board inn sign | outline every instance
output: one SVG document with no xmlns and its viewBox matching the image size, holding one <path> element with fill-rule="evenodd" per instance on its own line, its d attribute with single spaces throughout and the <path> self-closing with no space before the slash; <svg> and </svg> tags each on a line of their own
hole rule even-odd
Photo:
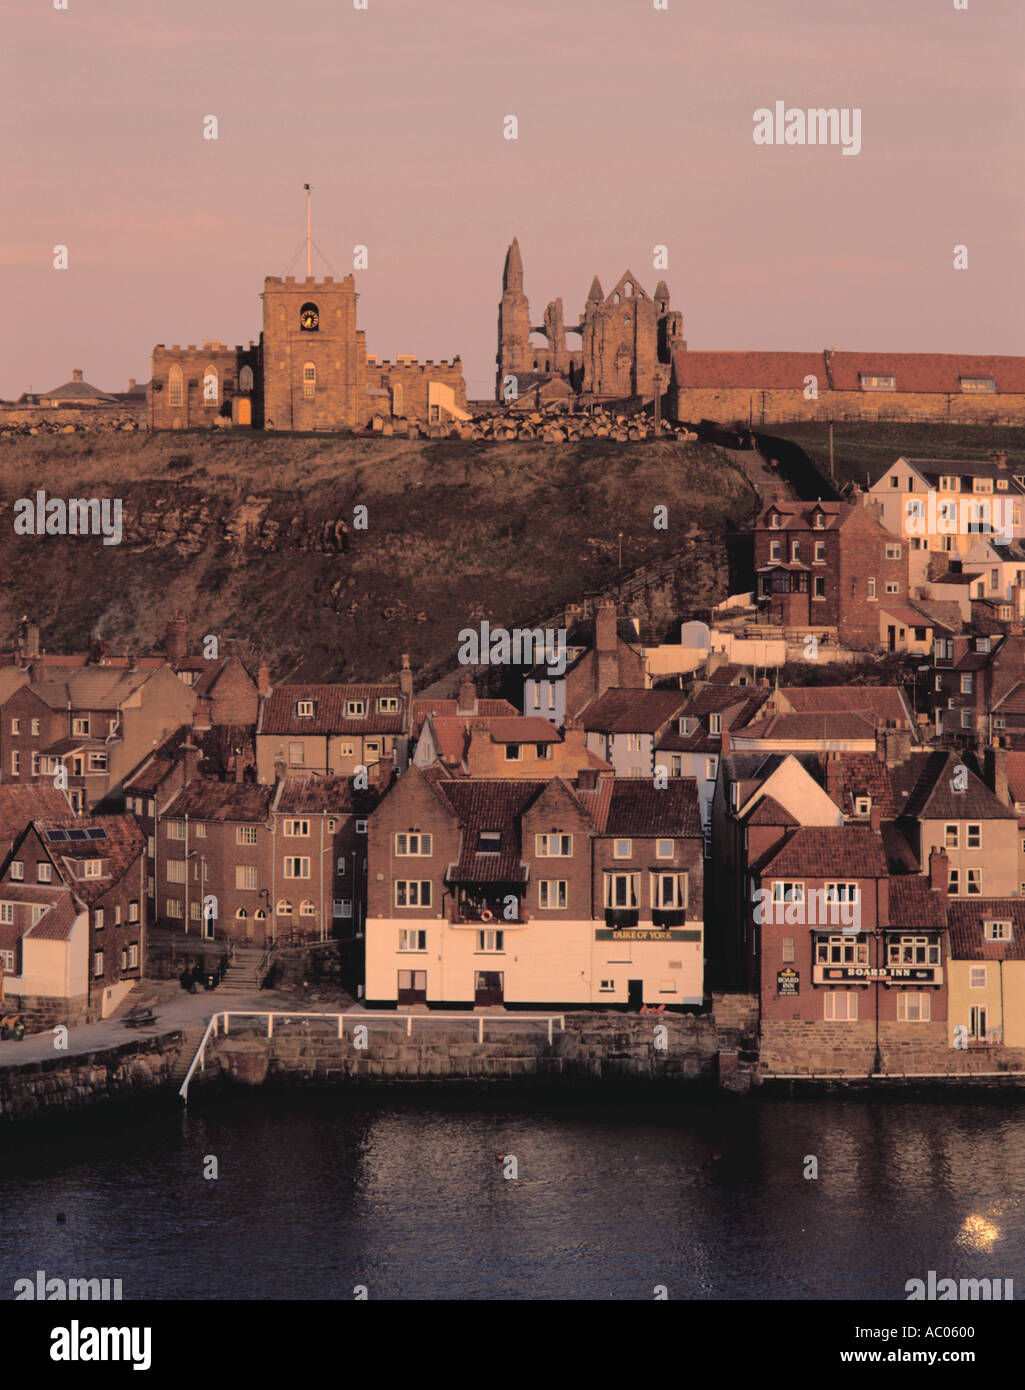
<svg viewBox="0 0 1025 1390">
<path fill-rule="evenodd" d="M 858 981 L 879 981 L 885 983 L 917 983 L 942 984 L 942 967 L 886 966 L 877 967 L 857 966 L 816 966 L 815 971 L 815 983 Z"/>
</svg>

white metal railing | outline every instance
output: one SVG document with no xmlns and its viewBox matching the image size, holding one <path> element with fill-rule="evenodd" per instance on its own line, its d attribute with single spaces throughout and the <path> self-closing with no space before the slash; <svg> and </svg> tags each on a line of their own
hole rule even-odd
<svg viewBox="0 0 1025 1390">
<path fill-rule="evenodd" d="M 222 1024 L 225 1037 L 230 1034 L 230 1018 L 266 1020 L 266 1036 L 273 1039 L 275 1019 L 299 1018 L 334 1021 L 337 1027 L 337 1039 L 343 1039 L 345 1021 L 369 1027 L 375 1024 L 381 1025 L 379 1031 L 392 1031 L 392 1025 L 387 1021 L 402 1018 L 398 1014 L 358 1012 L 354 1013 L 326 1013 L 307 1011 L 262 1011 L 232 1010 L 213 1014 L 179 1091 L 179 1095 L 187 1103 L 189 1085 L 197 1069 L 204 1070 L 205 1051 L 210 1038 L 218 1036 Z M 546 1023 L 549 1046 L 553 1043 L 554 1025 L 558 1024 L 560 1032 L 565 1033 L 565 1014 L 542 1014 L 470 1015 L 465 1012 L 443 1013 L 432 1011 L 424 1014 L 408 1014 L 404 1016 L 406 1037 L 412 1036 L 414 1021 L 431 1023 L 452 1022 L 476 1022 L 478 1042 L 483 1045 L 485 1024 L 498 1023 Z"/>
<path fill-rule="evenodd" d="M 187 1103 L 189 1085 L 197 1067 L 203 1069 L 205 1050 L 210 1037 L 217 1034 L 218 1020 L 219 1015 L 213 1014 L 210 1019 L 196 1053 L 192 1060 L 179 1091 L 179 1096 Z"/>
</svg>

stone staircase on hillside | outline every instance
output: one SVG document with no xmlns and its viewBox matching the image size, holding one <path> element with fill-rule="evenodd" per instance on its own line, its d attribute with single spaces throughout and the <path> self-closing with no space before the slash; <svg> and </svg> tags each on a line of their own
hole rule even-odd
<svg viewBox="0 0 1025 1390">
<path fill-rule="evenodd" d="M 269 970 L 272 958 L 270 954 L 257 949 L 249 949 L 243 948 L 236 951 L 217 990 L 218 995 L 238 995 L 258 993 Z"/>
</svg>

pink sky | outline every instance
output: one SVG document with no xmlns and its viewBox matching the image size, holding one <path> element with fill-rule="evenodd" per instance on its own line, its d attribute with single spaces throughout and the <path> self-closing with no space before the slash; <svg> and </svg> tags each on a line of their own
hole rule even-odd
<svg viewBox="0 0 1025 1390">
<path fill-rule="evenodd" d="M 563 296 L 567 323 L 580 313 L 594 272 L 608 291 L 628 266 L 653 291 L 652 246 L 669 247 L 668 282 L 691 348 L 862 349 L 1025 353 L 1023 138 L 1025 9 L 1020 0 L 898 0 L 669 0 L 666 12 L 643 0 L 374 0 L 364 13 L 345 0 L 179 0 L 173 7 L 130 0 L 69 0 L 67 12 L 36 0 L 8 13 L 0 69 L 4 170 L 0 206 L 0 397 L 56 387 L 82 366 L 87 380 L 112 391 L 148 377 L 152 346 L 220 338 L 232 345 L 259 336 L 263 276 L 303 272 L 304 180 L 315 185 L 314 238 L 337 276 L 349 272 L 355 243 L 368 245 L 369 270 L 355 274 L 369 351 L 439 359 L 462 353 L 470 397 L 492 394 L 500 269 L 511 235 L 519 236 L 534 323 L 551 297 Z M 863 152 L 844 158 L 838 148 L 756 147 L 752 137 L 754 111 L 779 99 L 794 107 L 861 107 Z M 68 245 L 70 269 L 52 269 L 52 247 Z M 219 117 L 219 140 L 202 139 L 205 115 Z M 519 140 L 502 139 L 505 115 L 518 116 Z M 968 270 L 952 269 L 956 243 L 968 245 Z"/>
</svg>

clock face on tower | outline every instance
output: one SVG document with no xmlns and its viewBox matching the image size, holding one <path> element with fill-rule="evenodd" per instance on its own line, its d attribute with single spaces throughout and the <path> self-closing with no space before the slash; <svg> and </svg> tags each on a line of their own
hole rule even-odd
<svg viewBox="0 0 1025 1390">
<path fill-rule="evenodd" d="M 300 313 L 300 326 L 302 331 L 316 331 L 319 326 L 319 314 L 316 304 L 308 303 L 302 306 Z"/>
</svg>

